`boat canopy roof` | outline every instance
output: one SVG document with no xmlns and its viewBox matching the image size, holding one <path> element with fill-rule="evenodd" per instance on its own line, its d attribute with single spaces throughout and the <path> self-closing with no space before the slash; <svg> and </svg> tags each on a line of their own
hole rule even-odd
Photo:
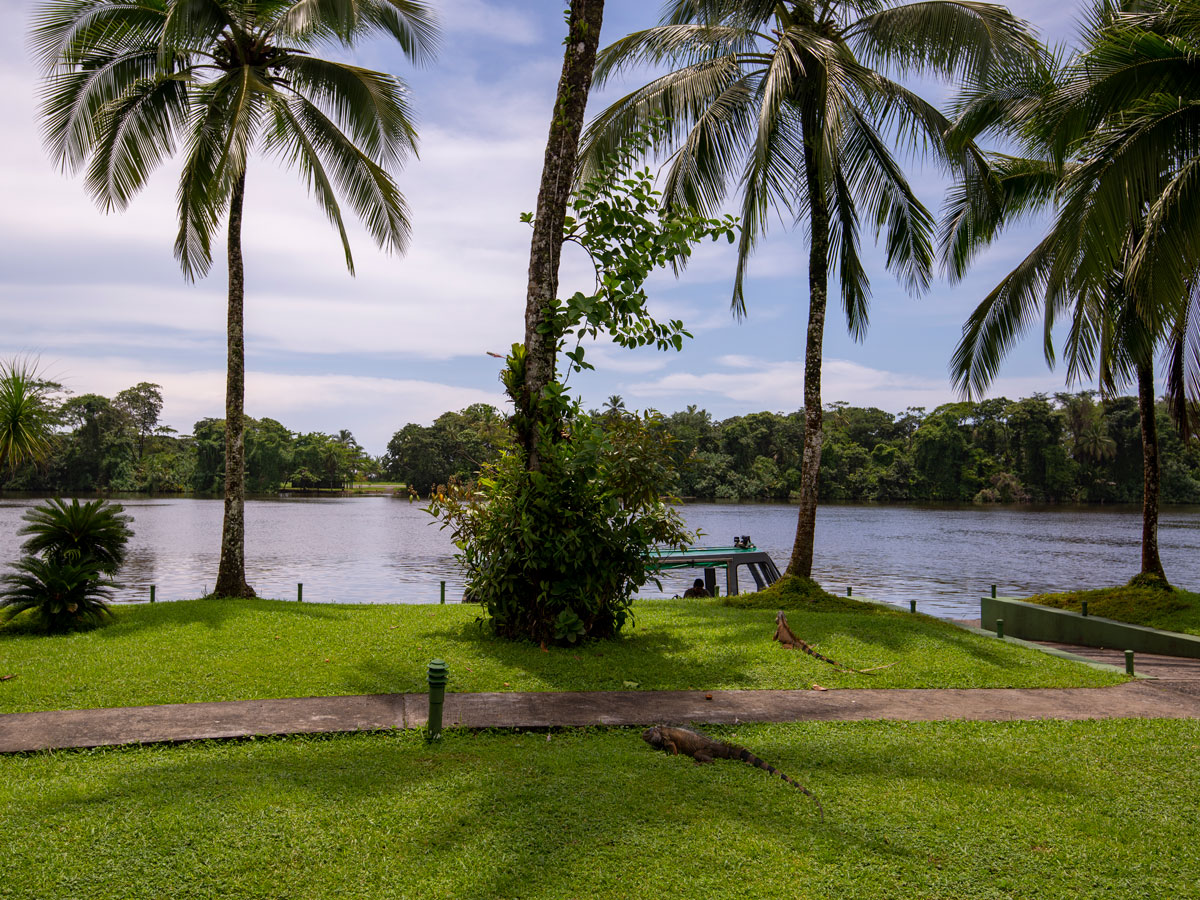
<svg viewBox="0 0 1200 900">
<path fill-rule="evenodd" d="M 754 547 L 707 547 L 682 550 L 667 548 L 654 548 L 649 551 L 646 567 L 661 570 L 684 568 L 695 568 L 726 567 L 731 564 L 738 565 L 745 563 L 769 561 L 769 557 L 765 552 Z"/>
</svg>

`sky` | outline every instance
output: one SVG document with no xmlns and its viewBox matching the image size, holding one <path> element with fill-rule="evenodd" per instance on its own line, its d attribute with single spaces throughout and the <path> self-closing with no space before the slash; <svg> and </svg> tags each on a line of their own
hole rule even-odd
<svg viewBox="0 0 1200 900">
<path fill-rule="evenodd" d="M 480 401 L 503 406 L 497 354 L 522 338 L 530 233 L 518 215 L 534 208 L 551 108 L 562 62 L 563 0 L 432 0 L 442 22 L 442 46 L 436 62 L 417 70 L 395 49 L 379 41 L 354 51 L 354 62 L 403 77 L 417 115 L 421 150 L 396 179 L 412 208 L 413 238 L 405 256 L 385 256 L 359 226 L 350 229 L 357 276 L 348 275 L 339 241 L 296 174 L 257 156 L 249 164 L 243 233 L 246 280 L 246 411 L 301 432 L 351 430 L 369 452 L 381 454 L 395 430 Z M 220 261 L 196 283 L 185 281 L 173 256 L 178 165 L 164 164 L 126 211 L 105 214 L 88 199 L 81 178 L 58 171 L 43 148 L 38 117 L 38 73 L 24 44 L 33 2 L 0 0 L 0 243 L 0 359 L 28 358 L 72 392 L 111 395 L 142 381 L 158 383 L 164 391 L 163 423 L 187 434 L 199 418 L 224 416 L 226 271 Z M 705 245 L 680 278 L 656 274 L 648 284 L 654 315 L 682 319 L 694 336 L 678 354 L 598 345 L 587 352 L 597 371 L 572 375 L 569 384 L 591 408 L 618 394 L 628 408 L 673 411 L 695 404 L 719 419 L 762 410 L 792 412 L 802 405 L 803 346 L 807 315 L 807 241 L 803 230 L 777 220 L 751 261 L 746 291 L 748 317 L 738 322 L 729 309 L 735 255 L 727 246 Z M 940 277 L 923 297 L 908 296 L 873 251 L 871 325 L 862 342 L 850 339 L 834 292 L 825 333 L 824 399 L 899 412 L 910 406 L 934 407 L 957 399 L 946 370 L 966 315 L 1039 238 L 1044 223 L 1033 221 L 1006 233 L 958 285 Z M 1063 369 L 1048 370 L 1037 334 L 1031 334 L 1008 358 L 989 395 L 1014 398 L 1066 389 Z M 1009 6 L 1051 42 L 1071 39 L 1080 6 L 1018 0 Z M 657 22 L 658 6 L 638 0 L 607 0 L 601 45 Z M 939 210 L 944 183 L 939 173 L 912 160 L 909 178 L 930 210 Z M 562 265 L 563 295 L 591 283 L 582 253 L 568 246 Z M 592 93 L 589 117 L 647 77 L 638 72 Z M 927 96 L 948 98 L 953 86 L 924 83 Z"/>
</svg>

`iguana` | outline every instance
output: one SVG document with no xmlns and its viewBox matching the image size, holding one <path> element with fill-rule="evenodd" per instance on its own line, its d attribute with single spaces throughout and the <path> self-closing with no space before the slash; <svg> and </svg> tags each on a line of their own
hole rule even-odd
<svg viewBox="0 0 1200 900">
<path fill-rule="evenodd" d="M 844 665 L 815 651 L 812 647 L 793 633 L 788 625 L 784 612 L 779 610 L 776 618 L 777 628 L 773 639 L 780 642 L 785 648 L 794 649 L 799 649 L 812 656 L 833 666 L 842 671 L 859 674 L 868 674 L 878 669 L 890 667 L 893 663 L 862 670 L 854 669 Z"/>
<path fill-rule="evenodd" d="M 697 764 L 709 763 L 718 758 L 739 760 L 778 776 L 814 800 L 817 806 L 822 822 L 824 817 L 823 808 L 819 800 L 805 787 L 757 757 L 747 749 L 715 739 L 690 729 L 664 726 L 656 726 L 644 730 L 642 738 L 655 749 L 661 749 L 673 755 L 684 754 L 693 758 Z"/>
</svg>

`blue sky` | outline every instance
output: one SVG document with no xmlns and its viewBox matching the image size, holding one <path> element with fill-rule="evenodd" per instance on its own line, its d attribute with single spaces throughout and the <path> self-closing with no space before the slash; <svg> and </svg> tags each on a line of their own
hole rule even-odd
<svg viewBox="0 0 1200 900">
<path fill-rule="evenodd" d="M 563 0 L 434 0 L 443 21 L 443 48 L 436 63 L 417 72 L 385 43 L 361 48 L 355 61 L 401 75 L 409 83 L 419 120 L 420 154 L 398 178 L 414 214 L 413 244 L 405 257 L 383 256 L 360 228 L 351 231 L 358 276 L 347 275 L 338 241 L 297 176 L 261 159 L 249 163 L 245 226 L 248 414 L 273 417 L 298 431 L 351 429 L 367 449 L 380 454 L 392 433 L 408 422 L 428 423 L 441 412 L 481 401 L 500 405 L 499 362 L 485 353 L 503 352 L 521 336 L 530 231 L 518 214 L 533 209 L 554 91 L 561 64 Z M 185 433 L 199 417 L 223 415 L 225 272 L 220 264 L 200 283 L 185 283 L 172 254 L 177 166 L 165 165 L 127 211 L 105 216 L 87 199 L 81 181 L 54 169 L 41 146 L 36 107 L 37 77 L 23 42 L 33 3 L 0 0 L 0 112 L 7 131 L 0 149 L 0 357 L 36 356 L 46 372 L 76 392 L 114 393 L 143 380 L 164 386 L 164 422 Z M 571 378 L 587 406 L 598 406 L 611 394 L 621 394 L 628 407 L 672 411 L 696 403 L 720 418 L 760 410 L 791 411 L 800 407 L 807 290 L 804 231 L 776 224 L 752 262 L 747 290 L 749 316 L 738 324 L 728 310 L 734 255 L 725 247 L 707 247 L 679 280 L 657 275 L 650 284 L 656 314 L 682 318 L 696 337 L 679 353 L 628 352 L 608 345 L 588 351 L 598 371 Z M 909 298 L 879 263 L 872 267 L 871 328 L 862 344 L 847 337 L 837 297 L 832 298 L 825 340 L 824 399 L 897 411 L 955 400 L 945 371 L 966 314 L 1035 241 L 1042 227 L 1035 221 L 1006 235 L 958 286 L 939 280 L 923 298 Z M 992 393 L 1015 397 L 1064 389 L 1062 370 L 1048 372 L 1035 334 L 1009 358 Z M 1051 41 L 1070 38 L 1080 7 L 1020 0 L 1010 6 Z M 602 43 L 655 23 L 659 10 L 654 3 L 607 0 Z M 942 182 L 937 172 L 912 164 L 911 178 L 931 210 L 940 208 Z M 564 291 L 588 284 L 586 266 L 567 249 L 563 271 Z M 636 84 L 636 76 L 593 95 L 591 113 Z M 932 95 L 947 96 L 950 86 L 925 85 Z"/>
</svg>

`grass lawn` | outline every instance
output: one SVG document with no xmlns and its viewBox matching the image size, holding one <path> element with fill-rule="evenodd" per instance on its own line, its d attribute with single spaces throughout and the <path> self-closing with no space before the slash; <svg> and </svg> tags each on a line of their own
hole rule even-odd
<svg viewBox="0 0 1200 900">
<path fill-rule="evenodd" d="M 1123 677 L 966 632 L 936 619 L 860 604 L 861 611 L 788 612 L 793 630 L 828 656 L 854 669 L 895 663 L 870 675 L 847 673 L 774 642 L 774 610 L 727 608 L 715 600 L 653 600 L 636 605 L 637 626 L 617 641 L 547 649 L 494 639 L 477 625 L 478 607 L 462 604 L 363 606 L 301 604 L 268 600 L 204 600 L 117 607 L 113 624 L 87 633 L 50 637 L 20 633 L 15 622 L 0 630 L 0 674 L 17 676 L 0 683 L 0 712 L 280 697 L 426 691 L 425 670 L 430 658 L 443 657 L 451 667 L 450 690 L 463 692 L 640 689 L 810 688 L 814 682 L 826 687 L 982 687 L 1097 686 L 1120 682 Z"/>
<path fill-rule="evenodd" d="M 0 896 L 8 900 L 190 898 L 480 898 L 853 898 L 859 900 L 974 900 L 978 898 L 1195 898 L 1200 878 L 1200 804 L 1194 765 L 1200 750 L 1200 722 L 1112 720 L 1100 722 L 796 724 L 710 729 L 749 748 L 814 791 L 826 806 L 822 824 L 810 799 L 765 772 L 729 760 L 702 767 L 649 750 L 635 730 L 449 734 L 432 747 L 413 732 L 37 754 L 0 760 Z"/>
<path fill-rule="evenodd" d="M 1080 612 L 1081 602 L 1088 601 L 1090 614 L 1138 625 L 1173 631 L 1200 635 L 1200 594 L 1177 589 L 1168 592 L 1149 587 L 1126 585 L 1112 588 L 1053 594 L 1042 594 L 1027 598 L 1027 602 Z"/>
</svg>

